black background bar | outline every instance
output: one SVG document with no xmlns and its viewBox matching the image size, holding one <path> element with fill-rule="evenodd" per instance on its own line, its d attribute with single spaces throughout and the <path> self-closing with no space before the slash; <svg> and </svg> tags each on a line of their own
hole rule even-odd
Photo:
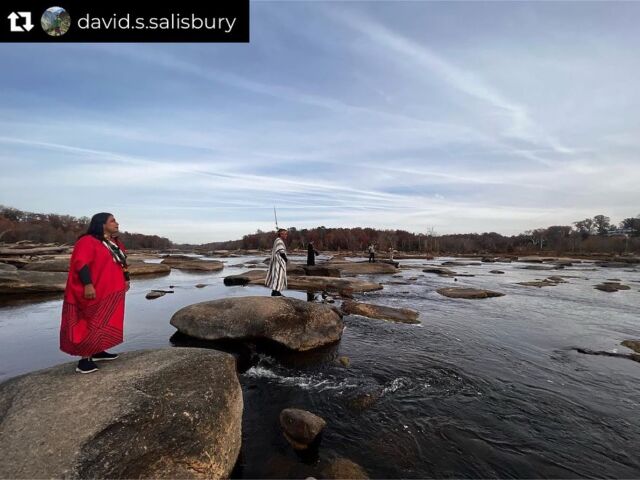
<svg viewBox="0 0 640 480">
<path fill-rule="evenodd" d="M 148 3 L 119 0 L 51 0 L 46 2 L 39 0 L 2 0 L 0 8 L 0 42 L 172 42 L 249 42 L 249 0 L 161 0 Z M 45 24 L 53 35 L 48 34 L 42 25 L 43 14 L 51 7 L 62 7 L 69 15 L 56 16 L 48 13 L 49 21 L 45 19 Z M 60 18 L 56 23 L 51 23 L 51 18 Z"/>
</svg>

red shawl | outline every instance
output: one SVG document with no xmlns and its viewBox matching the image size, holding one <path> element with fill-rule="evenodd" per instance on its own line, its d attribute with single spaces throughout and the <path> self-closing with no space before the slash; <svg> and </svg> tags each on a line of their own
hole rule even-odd
<svg viewBox="0 0 640 480">
<path fill-rule="evenodd" d="M 64 297 L 60 335 L 60 349 L 69 354 L 87 357 L 122 343 L 123 339 L 123 326 L 126 283 L 121 265 L 115 261 L 109 249 L 101 242 L 93 236 L 85 235 L 76 242 L 70 262 L 69 273 Z M 86 264 L 90 270 L 92 283 L 96 291 L 96 299 L 84 299 L 84 286 L 79 279 L 79 270 Z M 125 250 L 120 240 L 114 241 L 124 253 Z"/>
</svg>

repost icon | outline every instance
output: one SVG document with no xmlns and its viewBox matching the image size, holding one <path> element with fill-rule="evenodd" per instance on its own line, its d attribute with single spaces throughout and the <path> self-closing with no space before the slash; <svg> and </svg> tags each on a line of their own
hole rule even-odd
<svg viewBox="0 0 640 480">
<path fill-rule="evenodd" d="M 10 32 L 29 32 L 34 26 L 31 21 L 31 12 L 13 12 L 7 17 L 10 21 Z"/>
</svg>

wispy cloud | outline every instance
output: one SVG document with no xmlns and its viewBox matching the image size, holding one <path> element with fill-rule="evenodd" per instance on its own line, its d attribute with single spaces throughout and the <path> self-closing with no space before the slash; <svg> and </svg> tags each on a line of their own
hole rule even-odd
<svg viewBox="0 0 640 480">
<path fill-rule="evenodd" d="M 638 214 L 640 173 L 636 130 L 640 127 L 640 93 L 628 79 L 640 75 L 640 62 L 628 47 L 640 35 L 624 22 L 626 3 L 601 22 L 593 22 L 601 7 L 591 6 L 588 13 L 573 4 L 542 7 L 527 3 L 538 15 L 521 15 L 524 5 L 517 2 L 478 5 L 453 2 L 257 2 L 252 9 L 252 43 L 247 45 L 0 45 L 0 61 L 16 66 L 0 78 L 0 203 L 31 210 L 87 215 L 96 210 L 115 209 L 125 228 L 168 235 L 178 241 L 206 241 L 236 238 L 248 232 L 271 227 L 272 208 L 276 204 L 281 222 L 301 227 L 366 225 L 422 231 L 433 226 L 442 233 L 493 230 L 511 234 L 534 227 L 568 222 L 602 212 L 617 219 Z M 581 43 L 562 41 L 580 33 Z M 40 55 L 44 47 L 56 55 Z"/>
</svg>

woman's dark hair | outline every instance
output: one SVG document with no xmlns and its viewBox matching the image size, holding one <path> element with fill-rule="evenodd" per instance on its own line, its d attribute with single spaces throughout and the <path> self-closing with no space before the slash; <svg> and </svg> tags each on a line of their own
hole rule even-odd
<svg viewBox="0 0 640 480">
<path fill-rule="evenodd" d="M 110 213 L 106 212 L 102 212 L 94 215 L 91 219 L 87 232 L 81 236 L 90 235 L 101 241 L 104 239 L 104 227 L 109 217 L 114 216 Z"/>
</svg>

